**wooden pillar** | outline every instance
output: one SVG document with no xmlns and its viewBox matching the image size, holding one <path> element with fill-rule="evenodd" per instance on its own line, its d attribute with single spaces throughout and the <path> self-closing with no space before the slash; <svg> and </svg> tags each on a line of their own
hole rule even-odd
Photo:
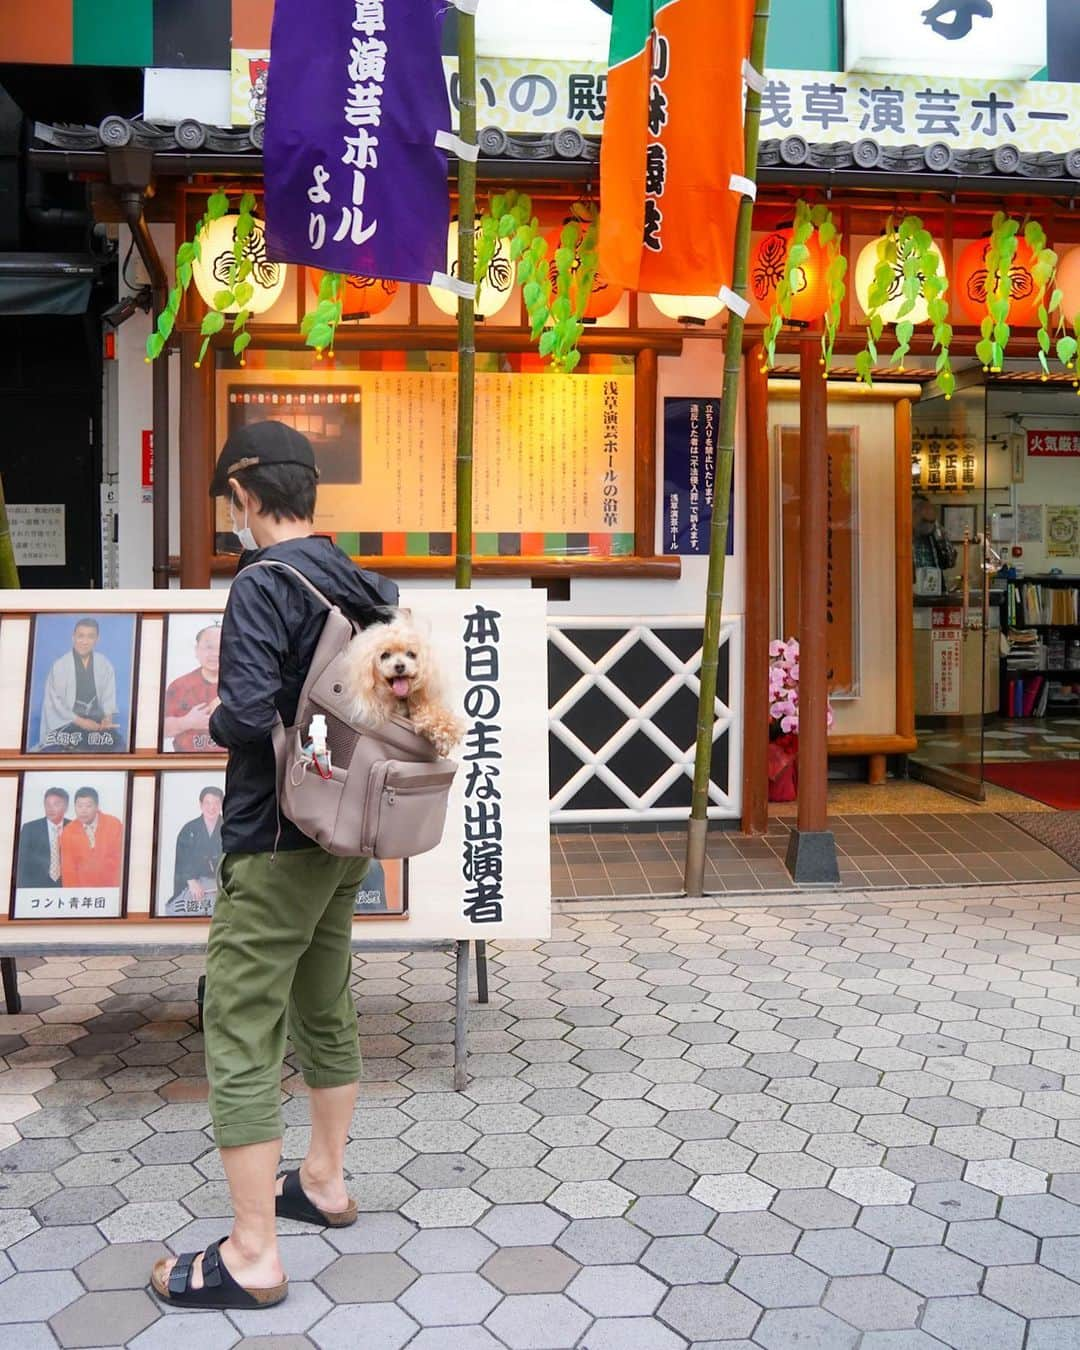
<svg viewBox="0 0 1080 1350">
<path fill-rule="evenodd" d="M 839 881 L 835 842 L 827 827 L 827 673 L 828 457 L 827 385 L 820 363 L 818 343 L 805 340 L 801 343 L 800 400 L 800 555 L 801 589 L 799 635 L 800 648 L 799 709 L 799 783 L 797 828 L 791 833 L 786 862 L 796 883 L 833 884 Z"/>
<path fill-rule="evenodd" d="M 746 372 L 745 581 L 744 678 L 743 707 L 743 787 L 742 828 L 745 834 L 761 834 L 768 829 L 767 751 L 769 728 L 768 674 L 770 559 L 770 475 L 768 429 L 768 379 L 762 346 L 753 348 L 744 367 Z"/>
<path fill-rule="evenodd" d="M 873 753 L 868 756 L 868 784 L 876 786 L 885 784 L 887 777 L 887 755 L 883 753 Z"/>
<path fill-rule="evenodd" d="M 183 588 L 209 588 L 213 547 L 212 505 L 208 495 L 211 469 L 213 413 L 213 353 L 209 351 L 200 368 L 194 368 L 201 344 L 199 333 L 182 334 L 180 357 L 179 462 L 180 537 L 180 583 Z"/>
<path fill-rule="evenodd" d="M 895 478 L 894 495 L 896 568 L 896 735 L 909 739 L 915 737 L 913 627 L 914 621 L 912 551 L 912 490 L 911 467 L 912 435 L 912 403 L 908 398 L 896 401 L 894 412 Z"/>
</svg>

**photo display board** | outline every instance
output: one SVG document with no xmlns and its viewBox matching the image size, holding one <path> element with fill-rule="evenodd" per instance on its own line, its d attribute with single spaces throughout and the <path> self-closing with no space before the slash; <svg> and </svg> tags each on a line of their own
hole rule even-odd
<svg viewBox="0 0 1080 1350">
<path fill-rule="evenodd" d="M 216 704 L 224 590 L 152 592 L 5 592 L 0 611 L 0 880 L 9 880 L 0 912 L 0 954 L 65 938 L 85 945 L 191 943 L 204 941 L 216 898 L 228 754 L 209 737 L 208 721 Z M 550 895 L 545 598 L 539 591 L 403 591 L 402 599 L 429 639 L 449 700 L 467 727 L 442 841 L 436 849 L 409 860 L 373 860 L 354 903 L 357 937 L 432 939 L 546 938 L 550 931 Z"/>
</svg>

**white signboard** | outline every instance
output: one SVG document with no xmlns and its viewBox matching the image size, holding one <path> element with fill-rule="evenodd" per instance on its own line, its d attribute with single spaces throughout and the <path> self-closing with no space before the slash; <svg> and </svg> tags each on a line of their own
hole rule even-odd
<svg viewBox="0 0 1080 1350">
<path fill-rule="evenodd" d="M 1047 60 L 1047 0 L 893 0 L 885 7 L 880 0 L 844 0 L 845 68 L 852 71 L 978 78 L 1029 79 L 1045 67 Z"/>
<path fill-rule="evenodd" d="M 936 715 L 959 714 L 961 706 L 961 682 L 962 634 L 960 629 L 935 629 L 932 633 L 931 649 L 932 671 L 932 712 Z"/>
<path fill-rule="evenodd" d="M 7 513 L 14 550 L 16 565 L 20 567 L 41 566 L 64 566 L 66 562 L 65 509 L 64 504 L 8 504 Z"/>
</svg>

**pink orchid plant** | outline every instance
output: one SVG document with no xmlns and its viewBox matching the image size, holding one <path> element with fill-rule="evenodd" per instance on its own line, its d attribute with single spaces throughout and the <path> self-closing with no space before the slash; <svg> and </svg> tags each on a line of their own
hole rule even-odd
<svg viewBox="0 0 1080 1350">
<path fill-rule="evenodd" d="M 770 643 L 769 692 L 770 716 L 779 725 L 780 734 L 799 734 L 799 694 L 800 654 L 799 643 L 795 638 L 784 641 L 777 640 Z M 830 729 L 834 722 L 834 715 L 830 704 L 827 710 L 827 724 Z"/>
</svg>

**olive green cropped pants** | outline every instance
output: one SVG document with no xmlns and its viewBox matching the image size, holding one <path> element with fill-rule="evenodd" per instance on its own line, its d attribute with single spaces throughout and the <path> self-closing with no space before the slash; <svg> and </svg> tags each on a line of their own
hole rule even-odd
<svg viewBox="0 0 1080 1350">
<path fill-rule="evenodd" d="M 314 847 L 276 854 L 231 854 L 222 859 L 219 887 L 209 934 L 203 1021 L 210 1107 L 216 1143 L 222 1149 L 277 1139 L 283 1134 L 281 1074 L 288 1033 L 307 1084 L 318 1089 L 357 1082 L 361 1069 L 356 1011 L 350 986 L 352 923 L 355 898 L 369 864 L 366 859 L 338 858 Z"/>
</svg>

